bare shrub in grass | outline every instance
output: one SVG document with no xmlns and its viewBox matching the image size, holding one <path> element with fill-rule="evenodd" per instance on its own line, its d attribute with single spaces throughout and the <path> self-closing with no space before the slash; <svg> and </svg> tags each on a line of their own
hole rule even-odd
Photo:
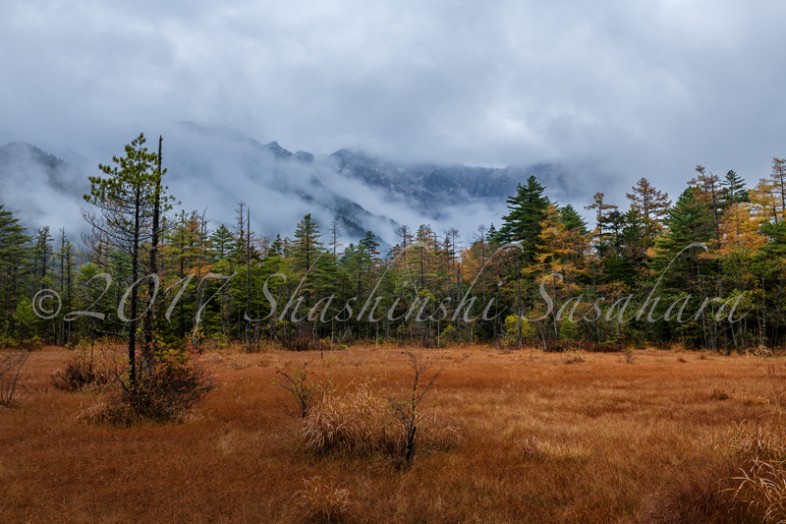
<svg viewBox="0 0 786 524">
<path fill-rule="evenodd" d="M 111 368 L 96 361 L 92 353 L 88 355 L 81 353 L 73 357 L 66 362 L 63 368 L 57 370 L 52 374 L 51 379 L 53 386 L 59 389 L 67 391 L 77 391 L 90 386 L 96 386 L 101 387 L 112 383 L 117 377 Z"/>
<path fill-rule="evenodd" d="M 569 442 L 565 443 L 542 440 L 530 435 L 526 437 L 521 441 L 520 446 L 521 458 L 526 461 L 535 462 L 557 461 L 562 462 L 576 462 L 586 460 L 589 456 L 589 451 L 578 443 Z"/>
<path fill-rule="evenodd" d="M 537 438 L 533 436 L 526 436 L 521 443 L 521 455 L 524 460 L 533 461 L 540 461 L 544 460 L 546 456 Z"/>
<path fill-rule="evenodd" d="M 775 415 L 780 417 L 786 414 L 786 374 L 783 373 L 779 373 L 774 365 L 770 365 L 767 370 L 766 375 L 770 390 L 769 400 L 775 411 Z"/>
<path fill-rule="evenodd" d="M 349 490 L 338 486 L 335 482 L 323 480 L 320 476 L 304 479 L 304 488 L 295 493 L 294 511 L 290 514 L 290 521 L 309 524 L 336 524 L 354 522 L 353 513 L 355 506 L 351 500 Z"/>
<path fill-rule="evenodd" d="M 0 406 L 9 407 L 13 404 L 14 396 L 16 392 L 21 371 L 29 356 L 29 352 L 25 351 L 4 351 L 0 353 Z"/>
<path fill-rule="evenodd" d="M 418 409 L 423 399 L 433 386 L 441 371 L 435 371 L 430 377 L 426 376 L 431 366 L 412 352 L 407 352 L 406 355 L 410 363 L 413 373 L 413 378 L 409 398 L 403 401 L 394 399 L 390 399 L 390 404 L 403 432 L 404 446 L 400 453 L 401 462 L 399 466 L 405 468 L 411 467 L 414 456 L 419 417 Z"/>
<path fill-rule="evenodd" d="M 287 394 L 285 398 L 281 400 L 282 407 L 288 415 L 298 418 L 305 418 L 312 406 L 316 398 L 325 387 L 311 382 L 307 368 L 305 363 L 294 369 L 288 365 L 282 368 L 276 368 L 276 380 L 274 384 Z"/>
</svg>

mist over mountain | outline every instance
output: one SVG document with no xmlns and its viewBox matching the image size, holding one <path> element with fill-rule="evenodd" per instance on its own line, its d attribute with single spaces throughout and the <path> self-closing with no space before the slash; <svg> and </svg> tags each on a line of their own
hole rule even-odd
<svg viewBox="0 0 786 524">
<path fill-rule="evenodd" d="M 213 227 L 219 223 L 233 225 L 238 201 L 250 205 L 253 229 L 260 235 L 291 234 L 299 220 L 310 212 L 320 224 L 324 235 L 333 220 L 337 220 L 343 243 L 354 241 L 368 230 L 374 231 L 387 248 L 395 243 L 395 228 L 404 223 L 414 228 L 421 224 L 430 224 L 439 234 L 451 227 L 457 227 L 468 240 L 480 224 L 498 223 L 505 212 L 505 198 L 515 192 L 516 185 L 534 174 L 546 187 L 550 197 L 562 203 L 574 203 L 578 209 L 589 200 L 599 180 L 558 164 L 538 163 L 530 166 L 497 168 L 427 163 L 403 163 L 381 158 L 359 151 L 344 149 L 322 156 L 303 151 L 292 152 L 275 141 L 264 143 L 232 129 L 204 126 L 191 122 L 181 122 L 164 132 L 164 164 L 167 169 L 166 182 L 182 209 L 204 212 Z M 69 163 L 33 145 L 22 143 L 11 143 L 0 148 L 0 201 L 19 215 L 29 228 L 48 224 L 53 230 L 63 227 L 74 233 L 87 229 L 79 209 L 87 207 L 81 196 L 89 190 L 88 176 L 98 174 L 97 163 L 109 163 L 111 158 L 87 159 L 75 154 Z M 154 138 L 148 135 L 148 148 L 155 149 Z M 123 150 L 120 144 L 115 155 Z"/>
</svg>

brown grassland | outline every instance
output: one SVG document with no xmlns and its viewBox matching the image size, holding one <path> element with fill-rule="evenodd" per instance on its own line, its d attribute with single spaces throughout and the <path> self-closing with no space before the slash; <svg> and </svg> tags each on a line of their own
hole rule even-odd
<svg viewBox="0 0 786 524">
<path fill-rule="evenodd" d="M 277 369 L 307 362 L 311 380 L 348 393 L 362 386 L 384 398 L 405 398 L 412 379 L 412 368 L 401 348 L 371 346 L 323 353 L 272 351 L 249 355 L 238 349 L 210 350 L 197 357 L 214 379 L 215 387 L 180 424 L 141 423 L 125 429 L 87 422 L 84 415 L 106 396 L 99 389 L 70 393 L 53 388 L 51 376 L 71 354 L 64 349 L 46 348 L 32 354 L 21 374 L 16 406 L 0 410 L 0 522 L 496 522 L 740 522 L 747 504 L 733 493 L 750 453 L 783 437 L 781 418 L 786 387 L 786 360 L 780 357 L 730 356 L 681 351 L 637 350 L 627 354 L 554 354 L 531 350 L 505 352 L 481 346 L 413 351 L 442 371 L 421 406 L 437 425 L 451 425 L 459 439 L 453 446 L 418 446 L 411 469 L 398 469 L 381 454 L 312 454 L 305 448 L 300 419 L 287 414 L 281 403 L 290 400 L 277 384 Z M 426 426 L 418 437 L 429 440 Z"/>
</svg>

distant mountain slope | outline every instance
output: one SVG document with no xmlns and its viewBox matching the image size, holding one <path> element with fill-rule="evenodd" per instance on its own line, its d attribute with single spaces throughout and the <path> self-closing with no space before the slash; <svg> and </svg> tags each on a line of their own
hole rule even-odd
<svg viewBox="0 0 786 524">
<path fill-rule="evenodd" d="M 46 183 L 53 188 L 68 194 L 80 194 L 79 188 L 73 185 L 74 178 L 71 168 L 65 161 L 30 144 L 21 142 L 14 142 L 0 147 L 0 177 L 17 180 L 21 174 L 31 175 L 31 168 L 46 176 L 45 177 Z"/>
<path fill-rule="evenodd" d="M 185 210 L 205 210 L 212 223 L 234 223 L 236 203 L 244 201 L 251 207 L 254 228 L 262 235 L 291 234 L 299 220 L 308 212 L 315 216 L 325 234 L 332 220 L 337 220 L 344 242 L 355 241 L 368 230 L 375 231 L 386 248 L 395 242 L 394 230 L 400 223 L 414 227 L 430 223 L 435 231 L 441 232 L 450 227 L 458 227 L 467 239 L 478 225 L 498 222 L 505 211 L 505 199 L 514 193 L 517 184 L 534 175 L 546 186 L 549 196 L 563 203 L 588 200 L 592 192 L 579 182 L 579 178 L 559 164 L 535 164 L 525 167 L 488 168 L 428 163 L 399 163 L 344 148 L 321 158 L 304 151 L 291 152 L 275 141 L 263 143 L 234 130 L 204 126 L 190 122 L 182 122 L 165 133 L 165 164 L 168 170 L 167 183 Z M 98 174 L 97 163 L 107 163 L 112 153 L 104 158 L 78 161 L 76 167 L 28 143 L 11 143 L 0 148 L 0 201 L 20 215 L 30 227 L 49 225 L 53 228 L 66 226 L 72 231 L 86 228 L 81 216 L 82 196 L 89 188 L 88 175 Z"/>
<path fill-rule="evenodd" d="M 502 203 L 509 196 L 515 193 L 517 185 L 533 175 L 551 189 L 551 194 L 563 199 L 576 197 L 575 184 L 571 188 L 569 172 L 559 165 L 541 163 L 523 168 L 514 167 L 498 168 L 472 167 L 460 165 L 418 164 L 397 164 L 372 157 L 363 153 L 342 149 L 330 155 L 330 160 L 338 172 L 362 181 L 370 186 L 383 189 L 393 197 L 402 199 L 432 216 L 440 216 L 444 208 L 481 200 L 491 200 Z"/>
<path fill-rule="evenodd" d="M 81 225 L 82 220 L 80 209 L 84 192 L 88 187 L 88 179 L 72 166 L 61 159 L 27 143 L 15 142 L 0 147 L 0 202 L 13 211 L 28 228 L 35 228 L 42 225 L 49 225 L 54 232 L 63 226 L 75 233 L 75 225 Z"/>
</svg>

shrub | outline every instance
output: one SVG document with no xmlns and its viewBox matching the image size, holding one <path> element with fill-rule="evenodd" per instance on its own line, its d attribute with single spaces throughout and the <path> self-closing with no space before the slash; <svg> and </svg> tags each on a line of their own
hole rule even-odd
<svg viewBox="0 0 786 524">
<path fill-rule="evenodd" d="M 516 314 L 506 316 L 504 323 L 504 340 L 508 343 L 516 343 L 518 339 L 518 319 Z M 522 317 L 520 321 L 521 322 L 522 340 L 528 340 L 534 338 L 536 335 L 536 329 L 531 322 Z"/>
<path fill-rule="evenodd" d="M 569 319 L 565 319 L 560 322 L 559 331 L 559 339 L 562 341 L 572 342 L 578 339 L 580 335 L 579 330 L 577 324 Z"/>
<path fill-rule="evenodd" d="M 289 395 L 281 401 L 284 409 L 290 416 L 302 418 L 306 417 L 316 397 L 320 392 L 323 387 L 319 385 L 311 383 L 309 379 L 309 373 L 306 368 L 306 363 L 293 370 L 288 364 L 283 368 L 277 368 L 276 371 L 277 378 L 274 384 Z"/>
<path fill-rule="evenodd" d="M 26 351 L 4 351 L 0 353 L 0 406 L 8 407 L 12 405 L 17 387 L 21 371 L 30 354 Z"/>
<path fill-rule="evenodd" d="M 108 367 L 96 363 L 93 357 L 83 353 L 75 356 L 66 362 L 64 367 L 55 371 L 51 377 L 51 381 L 54 387 L 67 391 L 77 391 L 89 386 L 103 386 L 112 383 L 116 377 Z"/>
<path fill-rule="evenodd" d="M 184 358 L 171 355 L 163 358 L 157 358 L 154 368 L 147 376 L 141 376 L 135 388 L 123 385 L 121 391 L 110 396 L 107 403 L 87 415 L 92 421 L 108 423 L 114 425 L 128 426 L 139 420 L 149 420 L 162 423 L 182 421 L 185 412 L 196 404 L 206 392 L 212 389 L 212 382 L 201 367 Z"/>
</svg>

